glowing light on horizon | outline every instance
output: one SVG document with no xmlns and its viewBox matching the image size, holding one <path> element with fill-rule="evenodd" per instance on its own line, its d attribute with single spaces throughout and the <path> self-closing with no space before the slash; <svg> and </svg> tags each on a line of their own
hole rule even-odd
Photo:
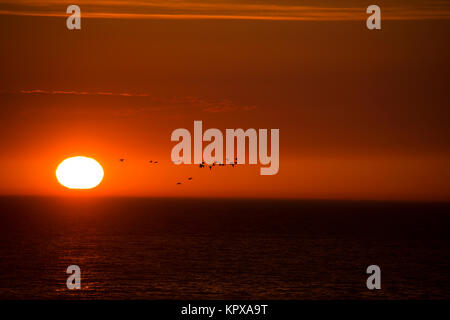
<svg viewBox="0 0 450 320">
<path fill-rule="evenodd" d="M 104 172 L 102 167 L 95 159 L 82 156 L 78 156 L 65 159 L 60 163 L 56 170 L 56 176 L 59 183 L 64 186 L 70 189 L 92 189 L 99 185 L 103 178 Z"/>
</svg>

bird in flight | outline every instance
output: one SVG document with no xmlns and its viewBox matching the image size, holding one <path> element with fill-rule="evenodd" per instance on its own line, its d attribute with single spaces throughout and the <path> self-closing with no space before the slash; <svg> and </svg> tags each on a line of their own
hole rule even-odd
<svg viewBox="0 0 450 320">
<path fill-rule="evenodd" d="M 192 177 L 189 177 L 188 180 L 192 180 Z"/>
<path fill-rule="evenodd" d="M 121 162 L 124 162 L 126 160 L 122 158 L 118 160 Z"/>
</svg>

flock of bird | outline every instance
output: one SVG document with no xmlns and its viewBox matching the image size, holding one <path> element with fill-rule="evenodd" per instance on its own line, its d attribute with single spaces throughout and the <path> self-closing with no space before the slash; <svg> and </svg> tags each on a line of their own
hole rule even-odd
<svg viewBox="0 0 450 320">
<path fill-rule="evenodd" d="M 211 171 L 213 167 L 215 167 L 216 163 L 219 166 L 225 166 L 227 163 L 223 163 L 215 161 L 215 162 L 210 165 L 205 164 L 204 160 L 199 166 L 201 168 L 209 167 L 210 171 Z M 236 157 L 234 162 L 228 162 L 229 166 L 230 165 L 234 168 L 235 165 L 237 165 L 237 159 Z M 228 157 L 226 160 L 228 161 Z"/>
<path fill-rule="evenodd" d="M 158 161 L 149 160 L 149 163 L 158 164 Z M 121 162 L 125 162 L 125 159 L 124 158 L 120 158 L 119 161 Z"/>
<path fill-rule="evenodd" d="M 225 166 L 227 163 L 221 163 L 216 161 L 209 165 L 202 161 L 203 162 L 199 164 L 199 168 L 203 168 L 208 167 L 210 170 L 211 171 L 213 167 L 217 166 Z M 235 165 L 237 165 L 238 160 L 236 157 L 234 162 L 228 162 L 229 166 L 230 165 L 234 168 Z M 158 161 L 150 160 L 149 159 L 149 163 L 154 164 L 158 164 Z M 125 162 L 125 160 L 124 158 L 120 158 L 119 161 L 121 162 Z M 187 180 L 190 181 L 194 179 L 192 177 L 188 177 Z M 176 161 L 173 161 L 173 163 L 177 163 L 182 161 L 180 160 Z M 181 182 L 177 182 L 176 185 L 180 185 L 182 184 Z M 228 161 L 228 157 L 226 160 Z"/>
</svg>

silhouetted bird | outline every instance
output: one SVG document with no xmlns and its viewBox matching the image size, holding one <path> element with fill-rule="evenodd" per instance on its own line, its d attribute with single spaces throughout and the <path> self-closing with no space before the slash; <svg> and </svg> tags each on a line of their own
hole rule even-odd
<svg viewBox="0 0 450 320">
<path fill-rule="evenodd" d="M 150 160 L 149 159 L 149 163 L 152 163 L 154 161 Z"/>
<path fill-rule="evenodd" d="M 192 180 L 192 177 L 189 177 L 188 180 Z"/>
<path fill-rule="evenodd" d="M 153 162 L 156 164 L 159 162 L 157 161 Z"/>
<path fill-rule="evenodd" d="M 118 160 L 121 162 L 124 162 L 126 160 L 122 158 Z"/>
<path fill-rule="evenodd" d="M 181 185 L 181 182 L 178 182 L 175 184 L 180 185 Z"/>
</svg>

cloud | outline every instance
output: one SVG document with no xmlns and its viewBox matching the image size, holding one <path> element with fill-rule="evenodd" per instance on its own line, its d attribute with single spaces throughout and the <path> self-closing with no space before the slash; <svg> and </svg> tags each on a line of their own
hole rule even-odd
<svg viewBox="0 0 450 320">
<path fill-rule="evenodd" d="M 256 106 L 242 105 L 234 102 L 228 99 L 220 99 L 222 100 L 214 99 L 207 99 L 196 97 L 187 96 L 185 97 L 179 97 L 168 99 L 163 99 L 159 101 L 169 104 L 173 106 L 185 106 L 192 107 L 200 109 L 205 112 L 214 113 L 218 113 L 240 111 L 247 111 L 256 109 Z"/>
<path fill-rule="evenodd" d="M 217 113 L 241 111 L 250 111 L 256 109 L 256 106 L 250 105 L 244 105 L 238 104 L 228 99 L 208 99 L 197 97 L 188 96 L 182 97 L 173 97 L 169 98 L 163 97 L 156 97 L 146 93 L 132 93 L 122 92 L 100 91 L 92 92 L 68 90 L 53 90 L 32 89 L 28 90 L 21 90 L 17 92 L 11 92 L 17 94 L 54 95 L 66 95 L 89 96 L 98 96 L 133 97 L 147 98 L 150 105 L 155 106 L 155 105 L 178 109 L 185 108 L 194 108 L 199 109 L 205 112 L 213 113 Z"/>
<path fill-rule="evenodd" d="M 60 90 L 49 90 L 34 89 L 30 90 L 20 90 L 19 93 L 24 94 L 34 94 L 57 95 L 88 95 L 109 96 L 113 96 L 136 97 L 145 97 L 149 96 L 148 94 L 144 94 L 138 93 L 140 94 L 130 93 L 123 93 L 103 92 L 105 91 L 97 92 L 74 91 L 70 90 L 71 91 Z"/>
<path fill-rule="evenodd" d="M 272 3 L 265 1 L 246 3 L 245 0 L 239 1 L 187 1 L 167 0 L 127 1 L 121 0 L 113 1 L 109 0 L 87 1 L 80 0 L 76 2 L 81 8 L 83 18 L 130 19 L 220 19 L 255 20 L 306 21 L 330 21 L 363 20 L 367 18 L 364 6 L 355 6 L 353 1 L 340 1 L 336 7 L 328 7 L 311 2 L 315 5 L 298 5 L 286 0 Z M 446 2 L 430 0 L 426 1 L 410 1 L 400 5 L 397 1 L 392 5 L 382 5 L 382 17 L 386 20 L 446 19 L 450 19 L 450 4 Z M 43 1 L 21 0 L 5 0 L 0 5 L 0 14 L 7 15 L 56 16 L 67 16 L 65 9 L 66 4 L 60 1 L 53 0 Z"/>
</svg>

